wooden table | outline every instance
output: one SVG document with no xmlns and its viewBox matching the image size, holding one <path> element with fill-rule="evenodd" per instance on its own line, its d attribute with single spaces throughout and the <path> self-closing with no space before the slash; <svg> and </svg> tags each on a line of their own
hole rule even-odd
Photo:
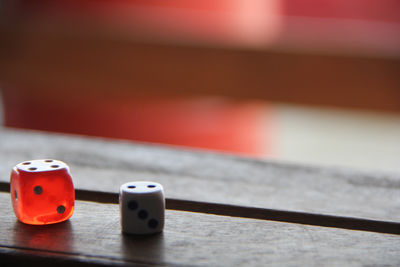
<svg viewBox="0 0 400 267">
<path fill-rule="evenodd" d="M 5 129 L 0 132 L 0 203 L 1 207 L 0 238 L 0 265 L 39 263 L 43 265 L 109 265 L 162 266 L 169 265 L 244 266 L 261 266 L 265 265 L 290 266 L 352 265 L 357 266 L 400 266 L 400 174 L 370 173 L 348 169 L 304 166 L 186 150 L 120 141 Z M 14 165 L 22 161 L 36 158 L 57 158 L 70 164 L 76 189 L 76 210 L 71 219 L 64 223 L 46 226 L 30 226 L 18 222 L 13 214 L 9 197 L 9 172 Z M 130 236 L 121 234 L 119 222 L 118 189 L 121 184 L 133 180 L 151 180 L 164 184 L 167 200 L 166 223 L 164 233 L 150 236 Z"/>
</svg>

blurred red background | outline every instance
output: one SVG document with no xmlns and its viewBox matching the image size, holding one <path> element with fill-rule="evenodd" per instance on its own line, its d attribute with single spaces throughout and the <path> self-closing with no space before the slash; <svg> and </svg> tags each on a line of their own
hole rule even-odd
<svg viewBox="0 0 400 267">
<path fill-rule="evenodd" d="M 166 43 L 229 47 L 244 49 L 286 49 L 292 51 L 308 51 L 329 53 L 360 54 L 371 56 L 398 56 L 400 52 L 400 1 L 392 0 L 351 1 L 341 0 L 252 0 L 212 0 L 196 1 L 174 0 L 161 1 L 149 0 L 120 0 L 116 1 L 96 0 L 75 1 L 21 1 L 17 12 L 23 16 L 58 21 L 95 22 L 105 31 L 118 35 L 131 36 L 144 42 L 162 42 Z M 25 89 L 11 84 L 3 88 L 3 95 L 5 111 L 5 122 L 7 126 L 110 137 L 210 149 L 250 155 L 273 154 L 274 132 L 274 114 L 265 102 L 261 104 L 250 99 L 239 101 L 212 95 L 208 96 L 178 97 L 168 94 L 161 96 L 150 94 L 132 84 L 132 88 L 138 93 L 126 97 L 117 94 L 113 97 L 90 93 L 97 88 L 84 89 L 80 92 L 57 88 L 47 88 Z M 214 81 L 203 81 L 209 88 Z M 154 79 L 163 73 L 154 73 Z M 119 91 L 109 87 L 110 92 Z"/>
</svg>

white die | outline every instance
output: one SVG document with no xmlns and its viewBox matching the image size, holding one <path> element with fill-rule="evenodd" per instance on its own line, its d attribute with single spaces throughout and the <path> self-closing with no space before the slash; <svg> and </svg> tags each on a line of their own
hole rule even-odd
<svg viewBox="0 0 400 267">
<path fill-rule="evenodd" d="M 139 181 L 137 182 L 131 182 L 123 184 L 120 188 L 119 198 L 121 221 L 122 232 L 130 234 L 148 234 L 160 232 L 163 230 L 164 224 L 165 204 L 165 200 L 163 188 L 161 184 L 147 181 Z"/>
</svg>

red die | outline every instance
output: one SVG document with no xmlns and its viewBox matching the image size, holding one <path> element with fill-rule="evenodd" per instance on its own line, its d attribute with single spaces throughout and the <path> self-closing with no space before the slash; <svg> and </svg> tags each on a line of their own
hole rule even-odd
<svg viewBox="0 0 400 267">
<path fill-rule="evenodd" d="M 46 160 L 34 160 L 23 162 L 17 165 L 12 169 L 10 181 L 11 199 L 15 215 L 23 223 L 38 225 L 49 224 L 65 221 L 72 216 L 74 208 L 75 193 L 73 184 L 68 165 L 61 161 L 48 159 Z"/>
</svg>

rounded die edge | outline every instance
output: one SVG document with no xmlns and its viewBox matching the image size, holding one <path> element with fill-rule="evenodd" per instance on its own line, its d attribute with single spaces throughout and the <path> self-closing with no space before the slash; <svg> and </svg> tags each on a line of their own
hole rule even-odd
<svg viewBox="0 0 400 267">
<path fill-rule="evenodd" d="M 119 192 L 121 196 L 123 192 L 131 194 L 149 194 L 157 192 L 161 192 L 164 193 L 164 189 L 162 185 L 160 183 L 149 181 L 135 181 L 131 182 L 128 182 L 121 185 Z"/>
<path fill-rule="evenodd" d="M 121 228 L 121 230 L 122 234 L 127 235 L 137 236 L 154 235 L 160 234 L 164 231 L 163 226 L 161 229 L 157 229 L 157 230 L 143 232 L 133 231 L 125 230 Z"/>
<path fill-rule="evenodd" d="M 44 172 L 56 171 L 63 170 L 67 170 L 68 174 L 70 172 L 70 168 L 68 164 L 60 160 L 50 159 L 33 159 L 35 160 L 31 160 L 23 161 L 15 165 L 15 166 L 12 168 L 18 172 L 21 171 L 29 173 Z"/>
</svg>

